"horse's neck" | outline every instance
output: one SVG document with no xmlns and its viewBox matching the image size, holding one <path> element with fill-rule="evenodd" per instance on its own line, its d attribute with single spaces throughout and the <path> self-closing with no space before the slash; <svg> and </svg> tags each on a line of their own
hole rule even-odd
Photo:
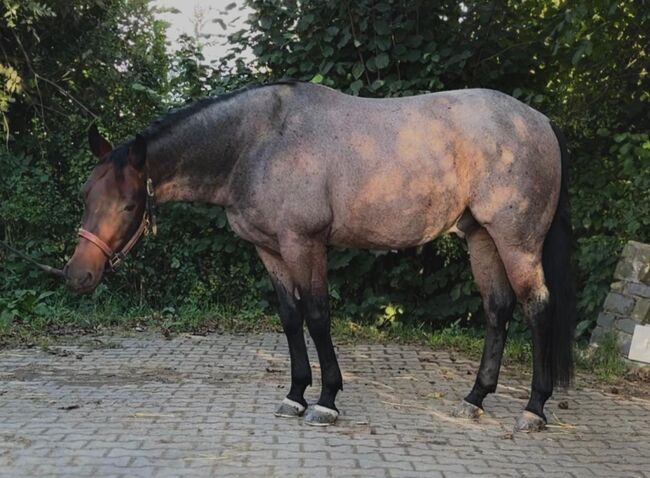
<svg viewBox="0 0 650 478">
<path fill-rule="evenodd" d="M 242 106 L 234 104 L 222 104 L 217 102 L 172 125 L 163 132 L 156 135 L 147 143 L 147 161 L 148 173 L 154 185 L 156 198 L 158 202 L 181 201 L 193 201 L 226 205 L 229 194 L 228 188 L 230 173 L 242 150 L 247 138 L 245 132 L 240 131 Z"/>
</svg>

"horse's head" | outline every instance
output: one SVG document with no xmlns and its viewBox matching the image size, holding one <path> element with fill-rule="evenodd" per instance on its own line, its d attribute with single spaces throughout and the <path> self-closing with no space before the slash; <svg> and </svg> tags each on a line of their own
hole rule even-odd
<svg viewBox="0 0 650 478">
<path fill-rule="evenodd" d="M 145 139 L 138 135 L 135 140 L 124 144 L 114 149 L 108 141 L 102 137 L 95 127 L 91 127 L 89 134 L 90 149 L 99 162 L 82 188 L 80 194 L 85 206 L 82 221 L 82 227 L 79 232 L 80 238 L 73 255 L 64 268 L 64 272 L 67 283 L 75 292 L 86 293 L 93 291 L 99 283 L 106 267 L 118 252 L 133 245 L 143 231 L 146 220 L 147 201 L 145 164 L 146 144 Z"/>
</svg>

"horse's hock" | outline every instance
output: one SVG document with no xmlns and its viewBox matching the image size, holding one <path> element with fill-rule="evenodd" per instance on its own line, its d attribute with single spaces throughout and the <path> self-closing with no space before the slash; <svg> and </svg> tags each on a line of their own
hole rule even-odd
<svg viewBox="0 0 650 478">
<path fill-rule="evenodd" d="M 597 344 L 610 332 L 614 334 L 617 339 L 620 353 L 628 359 L 650 363 L 650 244 L 629 241 L 625 247 L 614 274 L 614 281 L 603 305 L 603 309 L 598 318 L 597 325 L 592 334 L 591 342 Z"/>
</svg>

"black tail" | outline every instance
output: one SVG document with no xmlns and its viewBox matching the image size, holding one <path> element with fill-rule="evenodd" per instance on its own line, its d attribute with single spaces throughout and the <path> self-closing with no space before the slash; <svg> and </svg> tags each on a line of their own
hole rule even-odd
<svg viewBox="0 0 650 478">
<path fill-rule="evenodd" d="M 546 355 L 546 370 L 550 370 L 554 385 L 567 386 L 571 383 L 573 376 L 573 352 L 572 348 L 576 323 L 576 288 L 571 259 L 573 246 L 569 199 L 568 194 L 569 156 L 565 137 L 559 128 L 551 122 L 552 128 L 557 138 L 561 153 L 561 186 L 558 205 L 549 230 L 544 242 L 542 260 L 546 283 L 550 296 L 548 338 L 546 342 L 548 349 Z"/>
</svg>

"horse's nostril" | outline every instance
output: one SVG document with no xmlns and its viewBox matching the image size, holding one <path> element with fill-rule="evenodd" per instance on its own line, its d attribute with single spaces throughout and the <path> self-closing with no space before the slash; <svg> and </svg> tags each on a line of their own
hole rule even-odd
<svg viewBox="0 0 650 478">
<path fill-rule="evenodd" d="M 93 275 L 91 272 L 87 272 L 84 278 L 84 285 L 88 285 L 88 284 L 92 283 L 93 279 Z"/>
</svg>

